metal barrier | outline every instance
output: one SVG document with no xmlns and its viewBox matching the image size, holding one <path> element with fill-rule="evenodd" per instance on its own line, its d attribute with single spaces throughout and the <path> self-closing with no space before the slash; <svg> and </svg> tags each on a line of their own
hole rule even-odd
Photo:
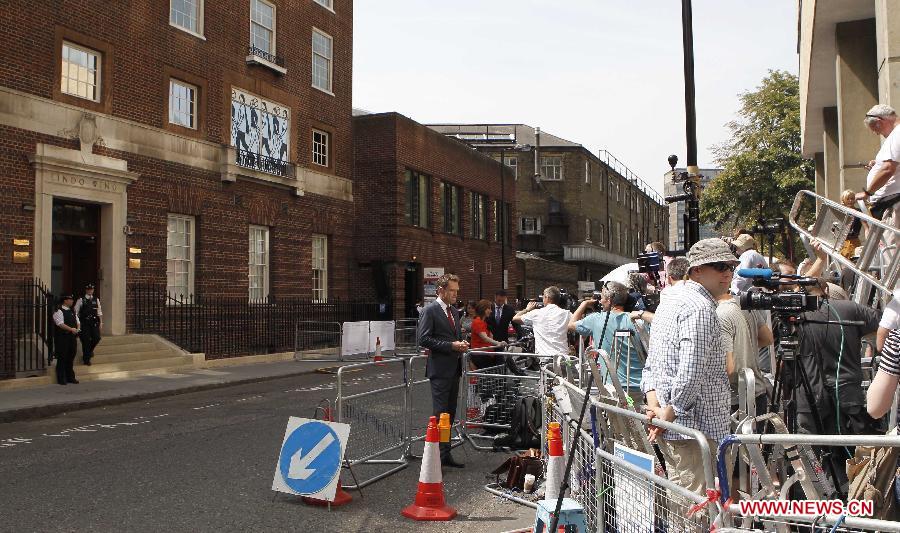
<svg viewBox="0 0 900 533">
<path fill-rule="evenodd" d="M 366 465 L 390 466 L 388 470 L 376 473 L 367 479 L 345 488 L 358 489 L 408 467 L 407 452 L 410 434 L 409 423 L 409 396 L 408 361 L 404 359 L 388 359 L 380 362 L 369 362 L 343 366 L 337 370 L 337 422 L 350 424 L 351 432 L 344 456 L 350 467 Z M 393 451 L 399 452 L 396 459 L 385 459 L 384 456 Z M 384 386 L 373 388 L 367 384 L 373 381 L 382 382 Z M 347 376 L 359 373 L 353 378 Z"/>
<path fill-rule="evenodd" d="M 629 442 L 628 446 L 651 457 L 656 455 L 646 436 L 646 416 L 636 411 L 609 404 L 597 398 L 590 398 L 591 417 L 580 429 L 573 417 L 584 400 L 584 390 L 546 369 L 542 373 L 542 387 L 549 387 L 556 383 L 565 387 L 572 405 L 572 412 L 566 413 L 555 399 L 547 399 L 544 421 L 544 433 L 549 422 L 559 422 L 563 430 L 564 448 L 569 453 L 576 439 L 580 439 L 570 478 L 570 497 L 579 502 L 584 509 L 590 531 L 707 531 L 718 515 L 717 504 L 708 505 L 706 512 L 688 513 L 689 508 L 703 505 L 709 499 L 678 486 L 662 476 L 659 467 L 653 472 L 643 470 L 615 455 L 614 442 Z M 707 487 L 715 487 L 712 454 L 701 432 L 676 424 L 657 422 L 659 427 L 690 436 L 697 440 L 704 463 L 704 477 Z M 627 441 L 621 434 L 627 432 Z"/>
<path fill-rule="evenodd" d="M 295 330 L 295 351 L 294 356 L 295 360 L 341 361 L 342 323 L 336 322 L 298 321 Z"/>
<path fill-rule="evenodd" d="M 540 376 L 538 372 L 525 371 L 524 376 L 511 373 L 505 359 L 522 355 L 521 353 L 472 350 L 466 353 L 463 358 L 463 386 L 464 407 L 461 428 L 464 435 L 477 450 L 492 450 L 496 433 L 510 430 L 512 414 L 517 403 L 526 396 L 542 397 L 540 386 Z M 503 363 L 471 371 L 469 367 L 471 355 L 493 355 L 503 359 Z M 492 445 L 486 446 L 477 444 L 476 440 L 490 440 Z M 485 434 L 473 433 L 474 429 L 485 429 Z"/>
<path fill-rule="evenodd" d="M 417 336 L 418 319 L 402 319 L 395 321 L 395 355 L 401 357 L 415 356 L 420 354 Z"/>
</svg>

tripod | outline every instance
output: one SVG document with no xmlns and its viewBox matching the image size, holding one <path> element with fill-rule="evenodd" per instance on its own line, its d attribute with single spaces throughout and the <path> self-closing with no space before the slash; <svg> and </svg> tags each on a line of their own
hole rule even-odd
<svg viewBox="0 0 900 533">
<path fill-rule="evenodd" d="M 796 433 L 797 425 L 797 392 L 802 389 L 816 432 L 822 435 L 826 434 L 824 423 L 815 399 L 807 370 L 799 359 L 799 337 L 798 326 L 801 323 L 845 325 L 853 326 L 862 324 L 858 321 L 839 321 L 806 319 L 793 312 L 775 311 L 778 362 L 775 374 L 775 383 L 769 411 L 777 414 L 779 400 L 783 401 L 785 425 L 790 433 Z M 831 478 L 837 483 L 839 479 L 837 469 L 832 458 L 832 450 L 825 446 L 819 454 L 819 459 Z M 844 498 L 838 482 L 835 491 L 837 497 Z M 822 386 L 826 385 L 823 378 Z"/>
</svg>

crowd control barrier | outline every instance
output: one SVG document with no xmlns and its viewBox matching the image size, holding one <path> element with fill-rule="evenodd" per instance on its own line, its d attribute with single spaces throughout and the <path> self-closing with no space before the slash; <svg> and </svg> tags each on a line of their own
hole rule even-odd
<svg viewBox="0 0 900 533">
<path fill-rule="evenodd" d="M 583 389 L 545 368 L 542 373 L 542 383 L 548 390 L 543 432 L 549 422 L 559 422 L 563 430 L 564 451 L 568 454 L 575 442 L 579 441 L 570 476 L 570 497 L 579 502 L 584 509 L 590 531 L 632 531 L 636 532 L 667 531 L 707 531 L 718 517 L 718 504 L 674 484 L 665 477 L 647 438 L 645 415 L 632 409 L 616 405 L 594 395 L 589 400 L 589 414 L 580 428 L 576 422 L 581 406 L 585 400 Z M 703 476 L 708 488 L 714 487 L 713 454 L 701 432 L 678 424 L 657 422 L 664 429 L 697 439 L 704 462 Z M 564 386 L 569 406 L 554 397 L 553 386 Z"/>
<path fill-rule="evenodd" d="M 395 338 L 396 332 L 396 325 L 394 321 L 323 322 L 311 321 L 298 321 L 295 330 L 295 345 L 294 358 L 298 361 L 306 360 L 339 362 L 348 361 L 363 361 L 376 352 L 376 344 L 380 343 L 383 355 L 396 354 Z"/>
<path fill-rule="evenodd" d="M 406 357 L 420 354 L 417 338 L 417 333 L 418 319 L 402 319 L 395 321 L 395 332 L 394 339 L 396 348 L 395 355 L 401 357 Z"/>
<path fill-rule="evenodd" d="M 512 415 L 517 403 L 527 395 L 541 399 L 540 372 L 524 371 L 524 375 L 517 375 L 511 371 L 506 362 L 507 358 L 521 357 L 521 353 L 472 350 L 466 353 L 463 359 L 462 393 L 464 410 L 457 415 L 463 417 L 461 427 L 463 434 L 477 450 L 493 450 L 493 441 L 497 435 L 508 432 L 511 428 Z M 475 370 L 470 369 L 470 362 L 473 356 L 488 355 L 495 356 L 502 363 Z M 478 444 L 485 441 L 489 444 Z M 483 430 L 482 434 L 475 431 Z"/>
<path fill-rule="evenodd" d="M 345 455 L 346 462 L 353 470 L 356 484 L 343 486 L 348 489 L 360 489 L 407 467 L 411 458 L 420 457 L 428 421 L 433 414 L 430 383 L 425 376 L 425 356 L 415 356 L 410 358 L 395 358 L 346 365 L 339 368 L 336 374 L 336 421 L 349 424 L 351 428 Z M 457 421 L 452 445 L 457 446 L 463 442 Z M 457 406 L 464 405 L 458 400 Z"/>
</svg>

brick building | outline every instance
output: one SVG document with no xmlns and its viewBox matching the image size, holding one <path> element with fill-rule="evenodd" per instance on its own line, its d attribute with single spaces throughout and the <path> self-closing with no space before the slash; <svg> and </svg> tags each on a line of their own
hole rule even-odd
<svg viewBox="0 0 900 533">
<path fill-rule="evenodd" d="M 505 220 L 515 220 L 512 204 L 517 195 L 513 170 L 457 140 L 448 138 L 398 113 L 358 114 L 354 118 L 356 234 L 355 259 L 360 268 L 358 278 L 362 299 L 391 303 L 395 317 L 415 316 L 415 304 L 424 297 L 425 272 L 437 268 L 461 277 L 460 300 L 471 300 L 491 296 L 502 286 L 504 266 L 508 272 L 507 285 L 511 290 L 519 284 L 513 245 L 516 231 Z"/>
<path fill-rule="evenodd" d="M 105 313 L 104 334 L 121 335 L 128 329 L 129 291 L 139 285 L 152 285 L 173 294 L 205 294 L 260 299 L 270 296 L 316 299 L 347 298 L 353 215 L 351 116 L 352 0 L 305 0 L 291 3 L 266 0 L 180 0 L 118 4 L 113 10 L 107 2 L 25 2 L 14 0 L 0 8 L 7 23 L 1 31 L 3 47 L 0 75 L 0 152 L 5 200 L 0 207 L 0 290 L 9 296 L 24 277 L 37 277 L 55 292 L 80 292 L 86 282 L 97 282 Z"/>
<path fill-rule="evenodd" d="M 498 160 L 502 157 L 516 176 L 516 224 L 519 234 L 515 249 L 526 253 L 521 261 L 536 257 L 564 262 L 577 267 L 577 280 L 595 281 L 617 266 L 632 261 L 649 241 L 668 241 L 668 224 L 667 209 L 661 197 L 606 151 L 597 156 L 581 145 L 523 124 L 440 124 L 429 126 L 439 132 L 466 142 Z M 537 280 L 527 280 L 529 294 L 541 290 Z M 557 283 L 571 285 L 575 280 L 559 279 Z M 537 272 L 543 265 L 523 269 Z"/>
</svg>

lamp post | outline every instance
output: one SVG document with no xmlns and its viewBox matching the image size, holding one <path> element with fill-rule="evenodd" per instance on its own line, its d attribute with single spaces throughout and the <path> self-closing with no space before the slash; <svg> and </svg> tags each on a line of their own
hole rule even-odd
<svg viewBox="0 0 900 533">
<path fill-rule="evenodd" d="M 500 148 L 500 200 L 497 212 L 497 222 L 500 235 L 501 253 L 501 289 L 506 290 L 506 283 L 507 279 L 506 272 L 506 261 L 505 256 L 507 244 L 508 220 L 508 213 L 505 204 L 505 178 L 504 180 L 505 155 L 507 151 L 529 152 L 533 148 L 529 145 L 516 144 L 511 147 L 504 146 Z"/>
</svg>

